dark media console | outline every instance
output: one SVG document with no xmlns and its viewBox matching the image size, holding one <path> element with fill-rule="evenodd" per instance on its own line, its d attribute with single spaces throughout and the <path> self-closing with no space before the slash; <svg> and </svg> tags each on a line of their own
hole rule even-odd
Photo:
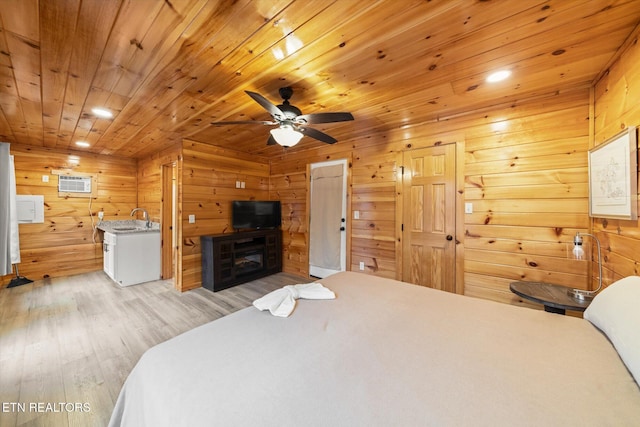
<svg viewBox="0 0 640 427">
<path fill-rule="evenodd" d="M 202 286 L 214 292 L 282 271 L 282 235 L 280 229 L 264 229 L 266 230 L 242 231 L 231 233 L 205 236 L 201 236 L 202 258 Z"/>
</svg>

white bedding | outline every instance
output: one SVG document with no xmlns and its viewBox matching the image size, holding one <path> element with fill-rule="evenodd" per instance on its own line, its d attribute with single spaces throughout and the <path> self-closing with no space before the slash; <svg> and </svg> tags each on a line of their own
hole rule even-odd
<svg viewBox="0 0 640 427">
<path fill-rule="evenodd" d="M 122 390 L 112 416 L 110 426 L 329 426 L 467 426 L 528 425 L 623 426 L 640 424 L 640 389 L 605 336 L 586 320 L 471 298 L 353 272 L 343 272 L 320 281 L 337 295 L 335 300 L 298 300 L 294 313 L 286 319 L 250 307 L 190 331 L 146 351 L 131 373 Z"/>
</svg>

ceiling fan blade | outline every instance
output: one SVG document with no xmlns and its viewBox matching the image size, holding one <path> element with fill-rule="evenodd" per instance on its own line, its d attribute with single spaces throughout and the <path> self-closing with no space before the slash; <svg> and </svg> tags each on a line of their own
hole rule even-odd
<svg viewBox="0 0 640 427">
<path fill-rule="evenodd" d="M 329 135 L 316 129 L 305 127 L 300 126 L 297 130 L 301 131 L 305 135 L 323 142 L 330 144 L 336 143 L 338 141 Z"/>
<path fill-rule="evenodd" d="M 310 124 L 331 123 L 336 122 L 349 121 L 354 120 L 353 114 L 346 112 L 328 112 L 326 113 L 320 113 L 300 115 L 295 118 L 295 122 L 301 124 Z"/>
<path fill-rule="evenodd" d="M 277 145 L 277 142 L 273 136 L 273 135 L 270 134 L 269 138 L 267 142 L 267 146 L 273 145 Z"/>
<path fill-rule="evenodd" d="M 212 125 L 225 125 L 244 124 L 250 124 L 271 125 L 276 125 L 280 122 L 272 121 L 225 121 L 221 122 L 211 122 Z"/>
<path fill-rule="evenodd" d="M 274 117 L 278 120 L 282 120 L 285 119 L 285 115 L 277 106 L 273 104 L 261 95 L 257 93 L 249 91 L 245 91 L 248 95 L 258 103 Z"/>
</svg>

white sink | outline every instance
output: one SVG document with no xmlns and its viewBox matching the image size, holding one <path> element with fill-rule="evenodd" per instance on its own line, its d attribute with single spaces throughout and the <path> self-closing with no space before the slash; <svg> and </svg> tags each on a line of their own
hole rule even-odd
<svg viewBox="0 0 640 427">
<path fill-rule="evenodd" d="M 137 233 L 156 232 L 160 232 L 160 224 L 155 222 L 151 222 L 151 227 L 147 228 L 146 221 L 140 220 L 116 220 L 112 221 L 102 221 L 97 224 L 97 228 L 105 232 L 120 233 Z"/>
</svg>

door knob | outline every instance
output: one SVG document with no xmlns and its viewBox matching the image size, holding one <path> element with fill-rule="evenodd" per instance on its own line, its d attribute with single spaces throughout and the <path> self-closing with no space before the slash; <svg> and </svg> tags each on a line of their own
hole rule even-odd
<svg viewBox="0 0 640 427">
<path fill-rule="evenodd" d="M 453 238 L 451 235 L 447 235 L 446 238 L 446 240 L 450 241 L 454 239 Z"/>
</svg>

